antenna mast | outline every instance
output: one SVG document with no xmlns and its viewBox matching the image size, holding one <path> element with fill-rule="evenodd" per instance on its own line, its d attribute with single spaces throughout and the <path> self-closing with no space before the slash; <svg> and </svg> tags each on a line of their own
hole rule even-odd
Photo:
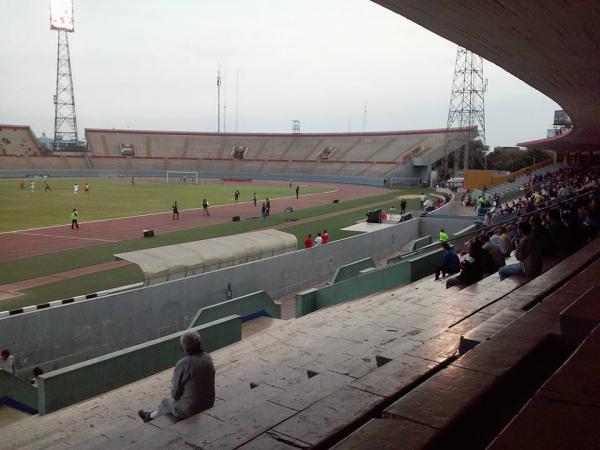
<svg viewBox="0 0 600 450">
<path fill-rule="evenodd" d="M 239 91 L 239 69 L 236 69 L 236 92 L 235 113 L 235 131 L 237 134 L 238 130 L 238 111 Z"/>
<path fill-rule="evenodd" d="M 220 66 L 218 67 L 217 78 L 217 104 L 218 102 L 217 109 L 217 115 L 218 123 L 217 132 L 220 133 L 220 127 L 221 123 L 220 114 L 221 109 L 220 104 L 220 96 L 222 79 L 221 76 Z"/>
</svg>

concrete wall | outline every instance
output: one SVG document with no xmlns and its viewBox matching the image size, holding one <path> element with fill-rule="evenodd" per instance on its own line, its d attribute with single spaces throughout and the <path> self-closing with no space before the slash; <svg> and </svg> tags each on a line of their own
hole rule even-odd
<svg viewBox="0 0 600 450">
<path fill-rule="evenodd" d="M 262 315 L 271 317 L 281 319 L 281 305 L 275 303 L 265 291 L 260 291 L 243 296 L 200 309 L 195 316 L 191 323 L 190 328 L 204 324 L 232 315 L 239 315 L 243 321 Z"/>
<path fill-rule="evenodd" d="M 429 235 L 426 236 L 418 239 L 412 242 L 411 251 L 415 251 L 420 249 L 432 243 L 432 237 Z"/>
<path fill-rule="evenodd" d="M 234 297 L 264 290 L 273 298 L 295 293 L 321 282 L 330 280 L 338 267 L 367 257 L 380 258 L 401 250 L 408 242 L 418 237 L 420 219 L 416 218 L 386 229 L 340 240 L 321 246 L 177 280 L 62 306 L 0 318 L 0 342 L 16 356 L 19 373 L 28 378 L 32 367 L 39 366 L 47 372 L 179 331 L 188 327 L 198 310 L 226 300 L 227 284 L 231 283 Z"/>
<path fill-rule="evenodd" d="M 38 389 L 28 382 L 9 373 L 0 369 L 0 406 L 5 405 L 27 412 L 34 413 L 38 408 Z"/>
<path fill-rule="evenodd" d="M 420 218 L 419 225 L 419 236 L 432 236 L 433 241 L 437 241 L 439 236 L 440 229 L 442 228 L 449 234 L 450 238 L 459 231 L 473 224 L 476 219 L 472 217 L 465 217 L 439 214 L 441 215 L 430 215 Z"/>
<path fill-rule="evenodd" d="M 333 284 L 341 282 L 359 275 L 360 271 L 368 268 L 372 268 L 376 267 L 375 263 L 372 258 L 369 257 L 353 262 L 349 264 L 338 267 L 331 282 Z"/>
<path fill-rule="evenodd" d="M 160 372 L 174 366 L 183 355 L 180 346 L 180 337 L 187 329 L 170 335 L 61 369 L 41 375 L 38 380 L 38 389 L 39 413 L 44 414 L 109 391 Z M 191 328 L 201 335 L 203 348 L 210 352 L 231 344 L 241 339 L 241 321 L 239 316 L 233 315 L 212 322 Z"/>
<path fill-rule="evenodd" d="M 408 262 L 401 262 L 396 264 L 384 266 L 379 268 L 373 269 L 356 277 L 319 289 L 310 289 L 300 292 L 296 296 L 296 317 L 308 314 L 314 311 L 368 295 L 380 291 L 397 287 L 411 282 L 411 264 Z"/>
</svg>

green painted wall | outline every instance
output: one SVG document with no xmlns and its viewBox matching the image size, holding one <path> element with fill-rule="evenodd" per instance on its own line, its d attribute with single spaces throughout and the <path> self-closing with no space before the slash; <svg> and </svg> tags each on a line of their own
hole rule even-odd
<svg viewBox="0 0 600 450">
<path fill-rule="evenodd" d="M 432 239 L 431 236 L 426 236 L 413 241 L 413 243 L 411 249 L 411 251 L 415 251 L 420 249 L 432 243 Z"/>
<path fill-rule="evenodd" d="M 339 283 L 319 289 L 311 289 L 301 292 L 296 295 L 296 317 L 298 317 L 323 308 L 341 303 L 368 295 L 379 291 L 396 287 L 409 283 L 411 279 L 410 264 L 404 262 L 387 266 L 371 270 L 366 273 Z"/>
<path fill-rule="evenodd" d="M 432 251 L 412 258 L 408 258 L 404 260 L 411 265 L 411 283 L 422 278 L 433 274 L 437 266 L 441 264 L 442 258 L 445 251 L 441 248 Z"/>
<path fill-rule="evenodd" d="M 38 390 L 29 383 L 3 370 L 0 370 L 0 398 L 7 397 L 28 407 L 34 410 L 38 410 Z"/>
<path fill-rule="evenodd" d="M 43 414 L 47 413 L 114 389 L 149 376 L 172 367 L 183 356 L 179 342 L 181 334 L 189 330 L 184 330 L 170 335 L 57 370 L 43 375 L 39 377 L 39 404 L 38 411 Z M 212 351 L 228 345 L 241 339 L 241 318 L 236 314 L 222 319 L 192 328 L 200 333 L 205 351 Z"/>
<path fill-rule="evenodd" d="M 376 267 L 376 266 L 372 258 L 363 258 L 365 259 L 358 260 L 352 263 L 338 267 L 336 271 L 332 280 L 332 284 L 338 283 L 354 277 L 358 276 L 360 271 L 368 268 L 372 268 Z"/>
<path fill-rule="evenodd" d="M 295 305 L 296 313 L 295 317 L 300 317 L 304 315 L 308 314 L 317 310 L 316 303 L 316 297 L 319 289 L 311 288 L 300 292 L 296 294 L 296 300 Z"/>
<path fill-rule="evenodd" d="M 372 294 L 384 290 L 404 285 L 433 274 L 436 268 L 441 262 L 444 251 L 437 242 L 429 251 L 425 250 L 415 255 L 408 255 L 399 262 L 378 268 L 366 268 L 354 277 L 320 289 L 309 289 L 296 294 L 296 317 L 300 317 L 320 309 Z"/>
<path fill-rule="evenodd" d="M 190 328 L 211 322 L 232 315 L 238 315 L 242 318 L 259 312 L 264 311 L 272 317 L 279 319 L 281 318 L 281 306 L 275 303 L 265 291 L 258 291 L 240 297 L 203 308 L 198 311 L 191 323 Z"/>
</svg>

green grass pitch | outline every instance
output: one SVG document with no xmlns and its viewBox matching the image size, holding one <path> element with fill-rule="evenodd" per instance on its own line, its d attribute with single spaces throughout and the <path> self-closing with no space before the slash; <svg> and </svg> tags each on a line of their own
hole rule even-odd
<svg viewBox="0 0 600 450">
<path fill-rule="evenodd" d="M 29 180 L 25 180 L 25 190 L 20 190 L 18 180 L 0 180 L 0 232 L 70 223 L 69 216 L 72 209 L 78 208 L 80 222 L 162 212 L 169 212 L 173 201 L 177 200 L 180 210 L 201 208 L 202 200 L 206 197 L 211 206 L 233 203 L 233 196 L 236 189 L 240 191 L 240 202 L 250 202 L 255 191 L 259 202 L 267 197 L 272 199 L 296 195 L 294 189 L 282 184 L 227 183 L 223 184 L 216 181 L 208 184 L 188 182 L 166 183 L 162 180 L 135 179 L 135 184 L 131 185 L 131 178 L 121 178 L 101 179 L 97 178 L 47 179 L 52 191 L 44 192 L 43 179 L 36 179 L 34 193 L 30 191 Z M 301 194 L 322 192 L 325 190 L 302 185 Z M 86 195 L 83 188 L 87 181 L 90 186 L 90 192 Z M 73 186 L 77 182 L 79 186 L 79 194 L 74 195 Z"/>
</svg>

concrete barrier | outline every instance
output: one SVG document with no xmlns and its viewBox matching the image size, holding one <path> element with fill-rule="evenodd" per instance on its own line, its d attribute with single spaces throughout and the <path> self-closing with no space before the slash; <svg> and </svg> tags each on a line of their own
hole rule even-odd
<svg viewBox="0 0 600 450">
<path fill-rule="evenodd" d="M 296 294 L 296 318 L 323 308 L 341 303 L 387 289 L 394 288 L 411 282 L 411 268 L 409 263 L 405 262 L 399 263 L 370 270 L 366 273 L 339 283 L 319 289 L 311 289 L 300 292 Z"/>
<path fill-rule="evenodd" d="M 0 369 L 0 406 L 6 405 L 19 410 L 30 413 L 37 413 L 38 405 L 38 390 L 29 383 L 5 371 Z"/>
<path fill-rule="evenodd" d="M 432 239 L 430 235 L 423 237 L 413 241 L 411 248 L 411 251 L 415 251 L 420 249 L 432 243 Z"/>
<path fill-rule="evenodd" d="M 56 410 L 136 381 L 172 367 L 183 356 L 179 346 L 180 336 L 188 329 L 141 344 L 41 375 L 38 382 L 38 411 L 43 414 Z M 204 349 L 210 351 L 226 346 L 241 339 L 241 318 L 236 314 L 191 329 L 200 333 Z"/>
<path fill-rule="evenodd" d="M 254 293 L 243 296 L 200 309 L 195 316 L 190 325 L 190 328 L 196 327 L 211 322 L 233 315 L 240 315 L 242 322 L 261 316 L 267 316 L 279 319 L 281 318 L 281 306 L 275 303 L 265 291 L 259 291 Z"/>
<path fill-rule="evenodd" d="M 413 282 L 434 273 L 436 268 L 441 262 L 445 250 L 438 246 L 436 249 L 416 256 L 403 259 L 406 263 L 410 264 L 410 282 Z"/>
<path fill-rule="evenodd" d="M 376 266 L 372 258 L 366 258 L 338 267 L 332 279 L 331 284 L 337 283 L 359 275 L 360 271 L 368 268 L 372 268 L 376 267 Z"/>
</svg>

